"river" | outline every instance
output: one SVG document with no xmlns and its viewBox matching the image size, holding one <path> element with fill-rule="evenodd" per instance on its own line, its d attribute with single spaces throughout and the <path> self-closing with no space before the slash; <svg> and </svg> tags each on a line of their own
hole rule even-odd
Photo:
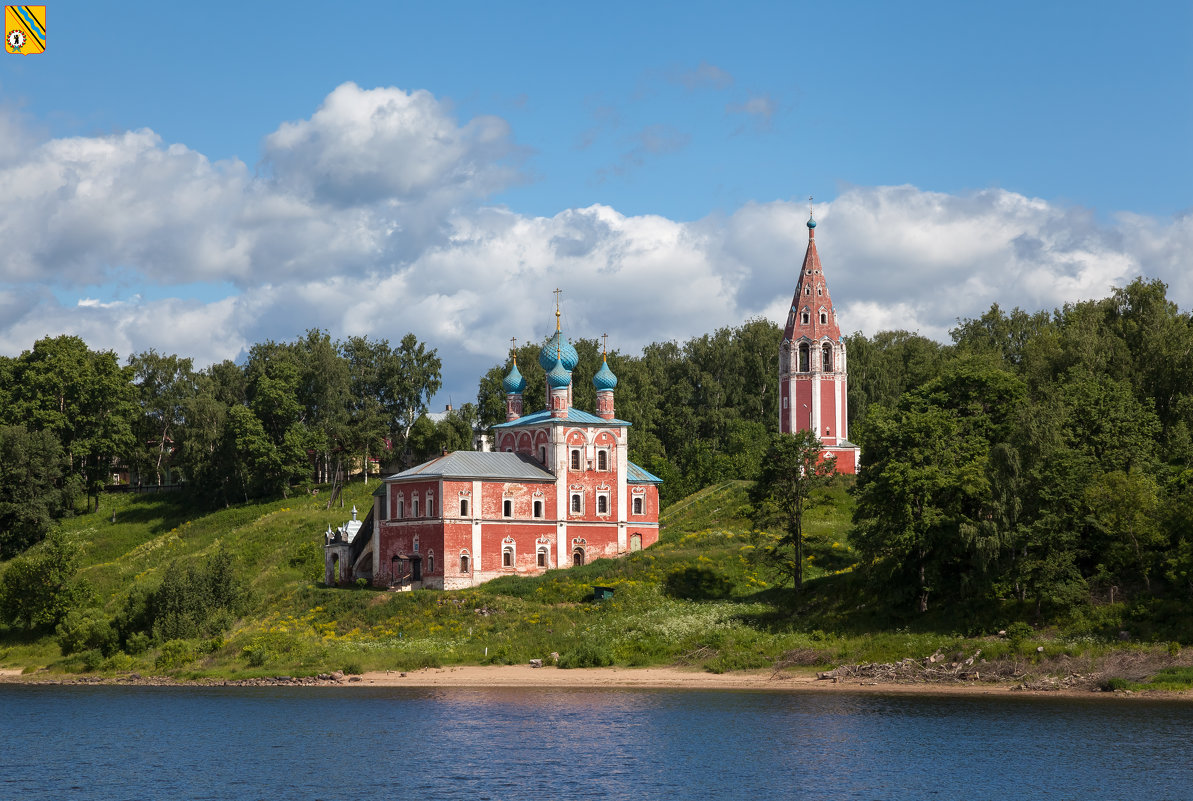
<svg viewBox="0 0 1193 801">
<path fill-rule="evenodd" d="M 323 688 L 88 687 L 0 685 L 0 799 L 133 799 L 801 799 L 1193 799 L 1193 704 L 1148 701 L 914 696 L 744 691 Z"/>
</svg>

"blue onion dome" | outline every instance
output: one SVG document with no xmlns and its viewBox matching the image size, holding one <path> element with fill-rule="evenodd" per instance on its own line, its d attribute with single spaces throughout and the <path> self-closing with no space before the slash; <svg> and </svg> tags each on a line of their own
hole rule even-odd
<svg viewBox="0 0 1193 801">
<path fill-rule="evenodd" d="M 511 370 L 503 380 L 503 388 L 506 394 L 522 394 L 525 388 L 526 382 L 518 369 L 517 364 L 515 360 Z"/>
<path fill-rule="evenodd" d="M 814 218 L 810 217 L 807 223 L 807 227 L 810 229 L 814 229 L 817 223 Z"/>
<path fill-rule="evenodd" d="M 606 360 L 603 360 L 602 366 L 595 375 L 593 379 L 593 385 L 597 391 L 612 390 L 616 388 L 617 384 L 617 379 L 615 375 L 609 367 Z"/>
<path fill-rule="evenodd" d="M 547 379 L 549 386 L 553 389 L 560 389 L 567 388 L 571 382 L 571 371 L 566 368 L 561 355 L 557 353 L 557 356 L 552 367 L 547 373 Z"/>
<path fill-rule="evenodd" d="M 558 356 L 562 362 L 563 368 L 569 372 L 573 371 L 578 363 L 579 357 L 575 348 L 563 338 L 561 332 L 557 330 L 552 338 L 545 343 L 539 354 L 539 363 L 545 371 L 549 371 L 554 365 Z"/>
</svg>

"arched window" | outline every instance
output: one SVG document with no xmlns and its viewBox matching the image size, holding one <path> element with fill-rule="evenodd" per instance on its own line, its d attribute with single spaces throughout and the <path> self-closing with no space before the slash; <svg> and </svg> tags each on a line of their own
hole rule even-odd
<svg viewBox="0 0 1193 801">
<path fill-rule="evenodd" d="M 580 449 L 572 449 L 570 455 L 570 469 L 574 471 L 580 470 Z"/>
<path fill-rule="evenodd" d="M 633 514 L 638 515 L 643 514 L 644 501 L 642 497 L 633 497 L 632 510 Z"/>
<path fill-rule="evenodd" d="M 503 547 L 502 554 L 502 566 L 506 568 L 512 568 L 514 565 L 514 550 L 512 545 L 507 545 Z"/>
<path fill-rule="evenodd" d="M 548 550 L 544 547 L 540 547 L 537 551 L 537 567 L 544 568 L 548 567 Z"/>
<path fill-rule="evenodd" d="M 830 345 L 824 344 L 822 351 L 822 369 L 827 372 L 832 371 L 832 350 Z"/>
<path fill-rule="evenodd" d="M 798 357 L 798 372 L 808 372 L 810 369 L 810 357 L 809 346 L 807 342 L 799 344 Z"/>
<path fill-rule="evenodd" d="M 608 452 L 604 450 L 600 450 L 597 454 L 597 469 L 601 471 L 608 471 Z"/>
<path fill-rule="evenodd" d="M 805 286 L 805 295 L 810 295 L 811 291 L 811 287 L 809 286 Z"/>
<path fill-rule="evenodd" d="M 608 514 L 608 510 L 609 500 L 607 495 L 601 494 L 597 496 L 597 514 Z"/>
<path fill-rule="evenodd" d="M 821 311 L 819 315 L 820 324 L 824 325 L 828 322 L 827 312 Z"/>
<path fill-rule="evenodd" d="M 546 457 L 546 446 L 540 446 L 539 451 L 539 461 L 545 465 L 547 460 Z"/>
<path fill-rule="evenodd" d="M 817 295 L 822 297 L 823 293 L 823 288 L 818 286 L 817 291 Z"/>
<path fill-rule="evenodd" d="M 581 566 L 585 564 L 585 553 L 583 548 L 579 546 L 576 546 L 573 551 L 572 558 L 574 566 Z"/>
<path fill-rule="evenodd" d="M 460 499 L 460 517 L 467 517 L 469 513 L 469 503 L 467 499 Z"/>
<path fill-rule="evenodd" d="M 427 517 L 435 517 L 434 508 L 434 499 L 432 495 L 428 495 L 426 503 L 426 511 Z"/>
<path fill-rule="evenodd" d="M 503 502 L 503 516 L 508 518 L 513 516 L 513 503 L 511 499 L 505 499 Z"/>
<path fill-rule="evenodd" d="M 533 517 L 538 518 L 543 518 L 543 501 L 539 500 L 535 500 L 533 503 Z"/>
<path fill-rule="evenodd" d="M 460 574 L 466 574 L 470 572 L 470 559 L 468 553 L 465 552 L 460 555 Z"/>
<path fill-rule="evenodd" d="M 411 516 L 415 518 L 419 517 L 419 498 L 417 494 L 412 497 L 411 506 Z"/>
<path fill-rule="evenodd" d="M 573 493 L 571 496 L 571 510 L 573 514 L 579 514 L 582 510 L 582 496 L 578 493 Z"/>
<path fill-rule="evenodd" d="M 801 324 L 808 324 L 810 321 L 810 313 L 806 309 L 801 312 Z"/>
<path fill-rule="evenodd" d="M 435 560 L 433 552 L 428 554 L 428 562 L 427 573 L 429 574 L 434 573 L 435 567 Z"/>
</svg>

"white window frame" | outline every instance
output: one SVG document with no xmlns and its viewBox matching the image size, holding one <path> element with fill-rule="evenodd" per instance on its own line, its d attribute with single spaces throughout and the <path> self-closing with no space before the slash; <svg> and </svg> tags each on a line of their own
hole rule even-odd
<svg viewBox="0 0 1193 801">
<path fill-rule="evenodd" d="M 645 514 L 645 508 L 644 497 L 640 495 L 632 497 L 632 514 L 637 515 L 641 515 Z"/>
<path fill-rule="evenodd" d="M 514 517 L 514 502 L 512 498 L 503 498 L 502 517 L 507 519 Z"/>
<path fill-rule="evenodd" d="M 543 499 L 534 499 L 532 503 L 533 518 L 542 519 L 544 516 L 545 505 Z"/>
<path fill-rule="evenodd" d="M 572 515 L 584 515 L 584 494 L 581 492 L 573 491 L 569 493 L 569 513 Z M 579 507 L 578 511 L 576 508 L 577 504 Z M 576 503 L 577 499 L 580 503 Z"/>
<path fill-rule="evenodd" d="M 596 495 L 596 514 L 599 516 L 606 516 L 611 514 L 610 492 L 598 492 Z M 604 511 L 601 510 L 601 501 L 604 500 Z"/>
</svg>

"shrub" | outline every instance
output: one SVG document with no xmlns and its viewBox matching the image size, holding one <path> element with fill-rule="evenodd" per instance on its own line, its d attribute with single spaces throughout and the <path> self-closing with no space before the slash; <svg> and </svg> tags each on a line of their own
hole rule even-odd
<svg viewBox="0 0 1193 801">
<path fill-rule="evenodd" d="M 725 599 L 732 593 L 732 583 L 720 573 L 712 568 L 700 566 L 701 567 L 685 567 L 676 569 L 667 574 L 664 583 L 665 593 L 674 598 L 697 600 Z"/>
<path fill-rule="evenodd" d="M 609 666 L 613 664 L 613 656 L 610 650 L 603 645 L 589 641 L 585 641 L 578 644 L 574 647 L 561 653 L 557 667 L 564 669 Z"/>
<path fill-rule="evenodd" d="M 93 609 L 85 611 L 74 610 L 70 612 L 56 628 L 57 641 L 63 655 L 69 655 L 97 648 L 104 656 L 109 656 L 116 652 L 118 643 L 117 633 L 100 610 Z"/>
<path fill-rule="evenodd" d="M 124 649 L 126 653 L 133 655 L 141 654 L 148 650 L 151 643 L 151 638 L 147 633 L 141 632 L 135 632 L 129 636 L 125 643 Z"/>
<path fill-rule="evenodd" d="M 1125 679 L 1118 677 L 1109 677 L 1102 682 L 1101 689 L 1105 691 L 1126 690 L 1130 688 L 1130 683 Z"/>
<path fill-rule="evenodd" d="M 243 648 L 242 653 L 251 667 L 262 667 L 269 661 L 269 654 L 267 649 L 262 645 L 258 644 L 251 646 L 247 646 Z"/>
<path fill-rule="evenodd" d="M 357 662 L 347 662 L 342 669 L 346 675 L 360 675 L 364 673 L 363 667 Z"/>
<path fill-rule="evenodd" d="M 171 670 L 183 667 L 195 659 L 196 655 L 190 643 L 180 639 L 167 641 L 163 646 L 155 661 L 155 667 L 160 670 Z"/>
</svg>

